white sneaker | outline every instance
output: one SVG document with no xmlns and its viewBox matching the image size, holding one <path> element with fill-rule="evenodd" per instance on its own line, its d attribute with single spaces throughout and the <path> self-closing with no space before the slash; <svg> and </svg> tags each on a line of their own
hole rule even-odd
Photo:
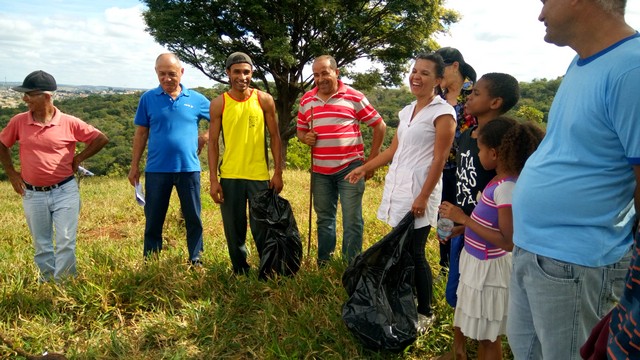
<svg viewBox="0 0 640 360">
<path fill-rule="evenodd" d="M 430 316 L 426 316 L 422 314 L 418 314 L 417 331 L 419 335 L 421 335 L 425 334 L 434 322 L 435 320 L 435 315 L 433 314 Z"/>
</svg>

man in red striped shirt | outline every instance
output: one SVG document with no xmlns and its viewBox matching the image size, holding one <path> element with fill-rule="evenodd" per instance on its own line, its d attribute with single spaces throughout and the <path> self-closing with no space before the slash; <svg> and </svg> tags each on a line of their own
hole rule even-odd
<svg viewBox="0 0 640 360">
<path fill-rule="evenodd" d="M 342 258 L 348 262 L 361 252 L 363 231 L 362 206 L 362 196 L 365 188 L 364 179 L 355 184 L 351 184 L 343 177 L 364 162 L 364 144 L 359 125 L 363 123 L 373 128 L 373 137 L 369 159 L 373 158 L 379 153 L 386 129 L 386 124 L 363 94 L 346 85 L 338 78 L 339 72 L 335 59 L 327 54 L 316 58 L 312 66 L 315 88 L 304 94 L 300 101 L 297 125 L 297 135 L 299 140 L 313 148 L 313 188 L 314 206 L 317 216 L 318 246 L 318 265 L 323 266 L 331 258 L 336 246 L 336 214 L 338 198 L 341 204 L 343 220 Z"/>
</svg>

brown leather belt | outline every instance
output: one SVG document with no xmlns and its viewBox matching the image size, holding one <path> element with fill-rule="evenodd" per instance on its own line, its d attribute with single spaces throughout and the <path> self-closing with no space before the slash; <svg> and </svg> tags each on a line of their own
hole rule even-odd
<svg viewBox="0 0 640 360">
<path fill-rule="evenodd" d="M 74 179 L 73 175 L 69 177 L 56 184 L 48 186 L 36 186 L 29 184 L 25 182 L 25 188 L 32 191 L 38 191 L 43 192 L 52 190 L 57 188 L 65 184 Z"/>
</svg>

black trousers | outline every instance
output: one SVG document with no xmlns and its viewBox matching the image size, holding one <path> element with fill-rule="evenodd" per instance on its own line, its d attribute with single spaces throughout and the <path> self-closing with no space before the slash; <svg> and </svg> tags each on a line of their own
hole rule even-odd
<svg viewBox="0 0 640 360">
<path fill-rule="evenodd" d="M 411 230 L 410 234 L 411 238 L 411 252 L 413 259 L 415 268 L 414 279 L 418 304 L 417 309 L 418 313 L 427 316 L 432 316 L 433 281 L 433 277 L 430 266 L 426 258 L 425 249 L 427 240 L 431 227 L 427 226 L 420 228 Z"/>
<path fill-rule="evenodd" d="M 247 224 L 247 208 L 249 199 L 259 192 L 268 188 L 268 181 L 261 181 L 238 179 L 228 179 L 222 178 L 220 182 L 223 191 L 224 201 L 221 205 L 221 212 L 225 236 L 234 273 L 245 273 L 251 268 L 247 261 L 247 250 L 246 246 Z M 259 255 L 261 257 L 267 235 L 267 229 L 255 222 L 249 219 L 249 224 L 251 231 Z"/>
<path fill-rule="evenodd" d="M 444 169 L 442 176 L 443 184 L 442 197 L 442 201 L 446 201 L 456 205 L 456 193 L 457 189 L 456 168 L 450 169 Z M 449 268 L 450 261 L 450 257 L 451 245 L 449 240 L 445 243 L 440 243 L 439 248 L 440 257 L 439 264 L 442 269 Z"/>
</svg>

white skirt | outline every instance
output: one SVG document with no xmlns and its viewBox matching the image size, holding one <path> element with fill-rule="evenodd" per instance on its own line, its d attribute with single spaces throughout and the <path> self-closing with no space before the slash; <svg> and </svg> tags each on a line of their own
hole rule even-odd
<svg viewBox="0 0 640 360">
<path fill-rule="evenodd" d="M 466 337 L 477 340 L 486 340 L 495 341 L 499 335 L 506 334 L 506 326 L 508 306 L 508 289 L 512 268 L 512 254 L 510 253 L 497 259 L 481 260 L 471 255 L 463 248 L 459 261 L 460 279 L 457 290 L 457 304 L 454 315 L 454 326 L 459 327 Z"/>
</svg>

